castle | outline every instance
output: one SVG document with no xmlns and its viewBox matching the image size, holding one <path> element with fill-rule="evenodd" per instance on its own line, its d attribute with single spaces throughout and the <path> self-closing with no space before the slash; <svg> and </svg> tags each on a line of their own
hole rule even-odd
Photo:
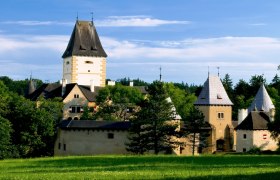
<svg viewBox="0 0 280 180">
<path fill-rule="evenodd" d="M 98 92 L 101 88 L 105 87 L 106 73 L 106 59 L 107 55 L 103 48 L 93 22 L 91 21 L 81 21 L 77 20 L 72 33 L 67 47 L 62 56 L 63 60 L 63 76 L 60 84 L 44 84 L 36 90 L 31 92 L 28 97 L 32 100 L 37 100 L 39 96 L 44 96 L 45 98 L 62 97 L 64 105 L 63 112 L 63 121 L 60 123 L 54 149 L 54 155 L 83 155 L 106 154 L 128 154 L 124 146 L 127 141 L 128 131 L 131 122 L 86 121 L 88 120 L 78 121 L 83 111 L 84 106 L 96 108 L 95 99 Z M 209 75 L 198 98 L 194 105 L 205 115 L 205 121 L 209 123 L 209 136 L 207 139 L 208 146 L 203 149 L 199 148 L 199 142 L 196 150 L 196 154 L 203 153 L 226 152 L 233 151 L 242 152 L 247 151 L 255 145 L 262 146 L 266 149 L 275 150 L 277 146 L 276 142 L 270 138 L 270 134 L 267 128 L 267 123 L 273 120 L 274 107 L 263 85 L 256 96 L 255 100 L 249 108 L 249 113 L 245 110 L 240 111 L 240 118 L 237 125 L 232 119 L 232 103 L 227 94 L 218 76 Z M 174 153 L 180 155 L 192 154 L 188 147 L 182 147 L 173 151 Z"/>
</svg>

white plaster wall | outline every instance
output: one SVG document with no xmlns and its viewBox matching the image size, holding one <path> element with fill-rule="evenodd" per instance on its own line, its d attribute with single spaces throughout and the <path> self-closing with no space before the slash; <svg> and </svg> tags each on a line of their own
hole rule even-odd
<svg viewBox="0 0 280 180">
<path fill-rule="evenodd" d="M 96 57 L 82 57 L 78 56 L 77 59 L 77 83 L 81 85 L 90 85 L 92 79 L 94 82 L 95 86 L 100 86 L 101 84 L 102 62 L 103 58 L 101 56 L 100 58 Z M 87 64 L 86 61 L 91 61 L 94 63 L 92 64 Z M 88 72 L 89 71 L 91 72 Z"/>
<path fill-rule="evenodd" d="M 63 62 L 63 79 L 66 79 L 67 81 L 67 83 L 71 83 L 71 75 L 72 61 L 72 57 L 68 57 L 64 59 Z M 69 62 L 69 64 L 66 63 Z"/>
<path fill-rule="evenodd" d="M 243 152 L 243 148 L 246 148 L 246 152 L 247 151 L 253 147 L 253 131 L 245 130 L 237 130 L 236 133 L 236 152 Z M 244 139 L 244 134 L 246 134 L 246 139 Z"/>
<path fill-rule="evenodd" d="M 270 137 L 271 133 L 267 130 L 253 130 L 255 131 L 247 130 L 237 130 L 236 133 L 237 138 L 236 143 L 236 151 L 239 152 L 243 152 L 243 148 L 246 148 L 246 152 L 247 151 L 254 147 L 254 146 L 259 147 L 263 150 L 271 150 L 273 151 L 277 149 L 277 142 Z M 247 136 L 246 140 L 245 138 L 244 140 L 243 136 L 245 133 Z M 266 136 L 263 135 L 266 134 Z"/>
<path fill-rule="evenodd" d="M 272 150 L 272 151 L 276 150 L 278 146 L 277 147 L 277 142 L 269 136 L 271 136 L 271 133 L 267 130 L 256 130 L 258 131 L 254 131 L 254 135 L 253 142 L 254 145 L 261 148 L 263 150 Z"/>
</svg>

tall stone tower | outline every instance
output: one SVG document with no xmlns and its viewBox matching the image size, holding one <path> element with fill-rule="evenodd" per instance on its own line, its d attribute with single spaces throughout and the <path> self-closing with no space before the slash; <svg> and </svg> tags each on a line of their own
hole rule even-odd
<svg viewBox="0 0 280 180">
<path fill-rule="evenodd" d="M 63 79 L 68 83 L 76 83 L 80 85 L 85 85 L 89 86 L 91 85 L 104 87 L 106 78 L 106 59 L 107 55 L 103 48 L 93 22 L 91 21 L 79 21 L 77 20 L 70 39 L 67 47 L 62 57 L 63 59 Z"/>
<path fill-rule="evenodd" d="M 211 132 L 209 137 L 207 147 L 205 151 L 209 152 L 222 151 L 228 151 L 232 149 L 233 141 L 232 113 L 232 106 L 233 104 L 229 98 L 225 90 L 219 77 L 217 76 L 213 76 L 209 75 L 197 100 L 194 104 L 204 115 L 206 120 L 211 126 Z"/>
</svg>

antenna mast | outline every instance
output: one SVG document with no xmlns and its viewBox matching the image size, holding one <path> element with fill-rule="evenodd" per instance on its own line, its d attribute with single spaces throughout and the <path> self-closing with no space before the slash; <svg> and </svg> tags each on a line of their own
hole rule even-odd
<svg viewBox="0 0 280 180">
<path fill-rule="evenodd" d="M 162 68 L 160 66 L 160 83 L 162 80 L 162 76 L 161 72 Z"/>
<path fill-rule="evenodd" d="M 89 13 L 91 14 L 91 20 L 93 23 L 93 12 Z"/>
</svg>

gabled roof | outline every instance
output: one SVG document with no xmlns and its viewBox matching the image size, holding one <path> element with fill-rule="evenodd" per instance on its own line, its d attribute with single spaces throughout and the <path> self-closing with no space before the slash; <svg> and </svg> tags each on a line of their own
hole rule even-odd
<svg viewBox="0 0 280 180">
<path fill-rule="evenodd" d="M 36 100 L 40 97 L 38 96 L 42 96 L 47 99 L 51 98 L 60 97 L 63 99 L 65 99 L 73 89 L 75 86 L 79 86 L 78 87 L 87 99 L 89 102 L 93 102 L 97 99 L 95 99 L 100 89 L 102 89 L 102 87 L 95 86 L 94 88 L 94 92 L 91 92 L 89 87 L 85 86 L 82 86 L 75 83 L 67 84 L 66 87 L 64 95 L 62 97 L 62 85 L 60 84 L 54 83 L 52 84 L 44 84 L 41 86 L 31 94 L 28 96 L 26 97 L 29 98 L 31 100 Z"/>
<path fill-rule="evenodd" d="M 95 27 L 92 21 L 76 21 L 76 23 L 67 47 L 62 57 L 64 58 L 69 57 L 74 55 L 79 56 L 84 56 L 103 57 L 107 57 L 107 55 L 103 48 L 98 35 Z"/>
<path fill-rule="evenodd" d="M 257 93 L 251 105 L 248 109 L 248 112 L 250 112 L 256 109 L 256 110 L 260 111 L 269 112 L 271 108 L 272 109 L 275 109 L 275 106 L 273 104 L 271 99 L 266 90 L 265 86 L 262 84 Z"/>
<path fill-rule="evenodd" d="M 203 88 L 194 105 L 233 105 L 227 94 L 219 77 L 217 76 L 209 75 L 205 83 L 204 84 Z"/>
<path fill-rule="evenodd" d="M 127 130 L 130 128 L 131 124 L 131 122 L 125 121 L 112 121 L 114 122 L 106 121 L 102 121 L 84 120 L 64 120 L 60 122 L 59 127 L 59 128 L 64 129 L 86 129 L 106 130 Z"/>
<path fill-rule="evenodd" d="M 257 111 L 251 111 L 248 115 L 235 129 L 238 130 L 265 130 L 269 129 L 267 127 L 268 122 L 270 122 L 270 119 L 268 113 Z"/>
</svg>

